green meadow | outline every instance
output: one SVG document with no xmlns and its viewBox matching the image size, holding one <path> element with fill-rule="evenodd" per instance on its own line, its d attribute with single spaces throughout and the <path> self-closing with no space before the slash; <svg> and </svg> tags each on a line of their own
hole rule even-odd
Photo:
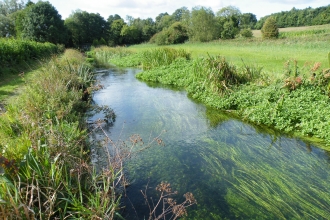
<svg viewBox="0 0 330 220">
<path fill-rule="evenodd" d="M 232 40 L 221 40 L 205 43 L 189 42 L 184 44 L 172 45 L 169 47 L 179 49 L 184 49 L 189 52 L 190 52 L 193 58 L 204 57 L 208 56 L 208 54 L 214 56 L 220 55 L 226 57 L 227 60 L 239 66 L 243 65 L 242 59 L 246 65 L 257 65 L 264 68 L 263 70 L 270 73 L 279 74 L 283 73 L 285 62 L 289 60 L 297 60 L 299 66 L 304 67 L 308 67 L 316 62 L 320 62 L 324 68 L 329 67 L 327 55 L 330 50 L 330 25 L 317 26 L 292 28 L 284 28 L 280 29 L 280 39 L 272 40 L 262 40 L 260 30 L 253 31 L 254 37 L 252 38 L 240 38 Z M 159 48 L 160 47 L 152 44 L 141 44 L 128 47 L 131 51 L 137 52 L 155 48 Z"/>
</svg>

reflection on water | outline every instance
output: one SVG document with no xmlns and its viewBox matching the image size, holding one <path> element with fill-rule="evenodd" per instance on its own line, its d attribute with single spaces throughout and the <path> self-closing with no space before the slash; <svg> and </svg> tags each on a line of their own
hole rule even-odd
<svg viewBox="0 0 330 220">
<path fill-rule="evenodd" d="M 139 134 L 146 143 L 166 130 L 162 136 L 165 146 L 155 146 L 141 153 L 127 164 L 128 169 L 132 183 L 127 189 L 125 201 L 127 219 L 143 219 L 148 218 L 149 210 L 140 191 L 149 185 L 148 195 L 156 199 L 157 193 L 153 188 L 162 181 L 170 182 L 174 190 L 178 190 L 179 194 L 175 199 L 183 201 L 182 195 L 187 192 L 192 192 L 198 201 L 198 205 L 188 210 L 187 219 L 306 219 L 327 219 L 330 215 L 330 188 L 329 179 L 330 167 L 327 153 L 299 140 L 257 132 L 255 128 L 192 101 L 187 97 L 185 92 L 155 85 L 149 86 L 145 83 L 136 80 L 134 76 L 139 70 L 132 69 L 124 70 L 113 69 L 98 75 L 98 79 L 104 85 L 104 89 L 94 93 L 93 100 L 100 105 L 108 105 L 113 108 L 117 116 L 114 124 L 106 128 L 112 140 L 127 139 L 134 134 Z M 101 116 L 95 114 L 94 119 Z"/>
</svg>

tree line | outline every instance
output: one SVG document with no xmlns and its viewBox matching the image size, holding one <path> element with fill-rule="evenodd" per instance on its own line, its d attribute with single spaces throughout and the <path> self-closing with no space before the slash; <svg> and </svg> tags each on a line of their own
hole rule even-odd
<svg viewBox="0 0 330 220">
<path fill-rule="evenodd" d="M 310 7 L 309 7 L 305 9 L 299 9 L 293 8 L 289 11 L 284 11 L 276 13 L 263 17 L 256 23 L 255 28 L 257 29 L 261 29 L 264 23 L 268 17 L 274 17 L 279 28 L 291 27 L 308 26 L 328 24 L 330 23 L 330 5 L 326 6 L 320 7 L 314 9 Z"/>
<path fill-rule="evenodd" d="M 84 45 L 107 45 L 111 46 L 129 44 L 136 44 L 149 41 L 161 45 L 181 43 L 188 41 L 196 41 L 205 42 L 217 39 L 232 39 L 238 36 L 248 37 L 252 37 L 252 33 L 251 29 L 261 29 L 268 16 L 262 18 L 258 21 L 255 14 L 249 13 L 243 13 L 237 8 L 233 6 L 225 7 L 214 13 L 211 8 L 200 6 L 194 7 L 190 10 L 186 7 L 182 7 L 176 10 L 172 14 L 164 13 L 160 13 L 155 19 L 149 18 L 145 19 L 135 18 L 128 16 L 124 19 L 117 14 L 109 16 L 106 20 L 98 13 L 90 13 L 85 11 L 79 10 L 74 11 L 69 17 L 63 20 L 54 6 L 47 2 L 40 1 L 36 4 L 29 1 L 25 4 L 23 0 L 4 0 L 0 2 L 0 37 L 14 37 L 20 39 L 26 39 L 41 42 L 50 42 L 58 44 L 64 44 L 68 47 L 80 47 Z M 319 9 L 305 9 L 313 12 L 313 25 L 317 22 L 316 16 L 323 16 L 325 12 L 329 13 L 330 6 Z M 285 22 L 295 24 L 293 18 L 294 16 L 286 16 Z M 283 27 L 280 17 L 276 15 L 275 18 L 279 27 Z M 330 23 L 329 16 L 325 16 L 326 18 L 322 19 L 322 24 L 327 21 Z M 295 9 L 287 13 L 293 13 L 300 11 Z"/>
</svg>

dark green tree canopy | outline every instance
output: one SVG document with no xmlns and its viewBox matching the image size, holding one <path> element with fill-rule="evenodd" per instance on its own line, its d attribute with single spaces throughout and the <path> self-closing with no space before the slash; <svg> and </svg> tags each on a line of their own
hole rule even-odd
<svg viewBox="0 0 330 220">
<path fill-rule="evenodd" d="M 182 7 L 180 8 L 175 10 L 173 14 L 171 15 L 174 21 L 181 21 L 183 20 L 185 15 L 189 14 L 189 11 L 187 7 Z"/>
<path fill-rule="evenodd" d="M 109 27 L 103 17 L 98 14 L 93 13 L 89 13 L 85 11 L 78 10 L 71 14 L 65 21 L 65 25 L 69 31 L 71 36 L 71 41 L 75 46 L 79 46 L 83 44 L 91 44 L 95 40 L 100 40 L 107 37 L 107 31 Z"/>
<path fill-rule="evenodd" d="M 240 28 L 244 29 L 251 28 L 249 29 L 254 29 L 256 22 L 257 24 L 257 19 L 255 14 L 249 13 L 243 13 L 240 17 L 240 19 L 239 24 Z"/>
<path fill-rule="evenodd" d="M 21 36 L 22 38 L 36 41 L 40 42 L 63 43 L 66 41 L 66 31 L 63 20 L 61 19 L 61 15 L 59 15 L 57 10 L 48 2 L 43 2 L 41 1 L 26 8 L 26 11 L 23 19 L 22 20 L 22 29 Z"/>
<path fill-rule="evenodd" d="M 111 26 L 111 25 L 113 21 L 121 19 L 121 17 L 117 14 L 113 15 L 110 15 L 107 20 L 109 26 Z"/>
<path fill-rule="evenodd" d="M 158 23 L 160 21 L 163 16 L 170 15 L 166 12 L 164 13 L 160 13 L 156 18 L 156 23 Z"/>
</svg>

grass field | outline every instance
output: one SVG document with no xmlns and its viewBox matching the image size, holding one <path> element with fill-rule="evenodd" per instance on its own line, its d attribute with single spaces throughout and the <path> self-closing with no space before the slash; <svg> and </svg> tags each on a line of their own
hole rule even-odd
<svg viewBox="0 0 330 220">
<path fill-rule="evenodd" d="M 299 32 L 303 31 L 320 30 L 330 30 L 330 24 L 326 24 L 328 25 L 319 25 L 311 26 L 295 27 L 283 28 L 279 28 L 279 32 L 281 33 L 286 32 Z M 261 30 L 253 30 L 253 36 L 257 38 L 261 38 L 262 37 L 261 32 Z"/>
<path fill-rule="evenodd" d="M 280 29 L 280 32 L 293 33 L 291 36 L 275 40 L 262 40 L 260 31 L 254 31 L 254 37 L 250 39 L 221 40 L 205 43 L 196 43 L 188 42 L 184 44 L 174 45 L 169 46 L 172 48 L 180 48 L 192 53 L 192 58 L 211 55 L 220 55 L 226 57 L 227 60 L 239 66 L 243 65 L 242 59 L 246 65 L 256 65 L 262 67 L 265 72 L 280 74 L 284 72 L 284 64 L 289 60 L 297 60 L 299 68 L 309 68 L 316 62 L 320 62 L 323 68 L 329 67 L 327 55 L 330 50 L 330 25 L 321 25 L 323 26 L 304 27 Z M 142 44 L 129 47 L 132 50 L 137 52 L 158 47 L 158 46 L 151 44 Z M 295 37 L 294 33 L 303 32 L 307 33 L 304 37 L 299 34 L 299 36 Z M 313 34 L 312 30 L 324 30 L 321 32 L 315 32 L 318 34 Z"/>
</svg>

